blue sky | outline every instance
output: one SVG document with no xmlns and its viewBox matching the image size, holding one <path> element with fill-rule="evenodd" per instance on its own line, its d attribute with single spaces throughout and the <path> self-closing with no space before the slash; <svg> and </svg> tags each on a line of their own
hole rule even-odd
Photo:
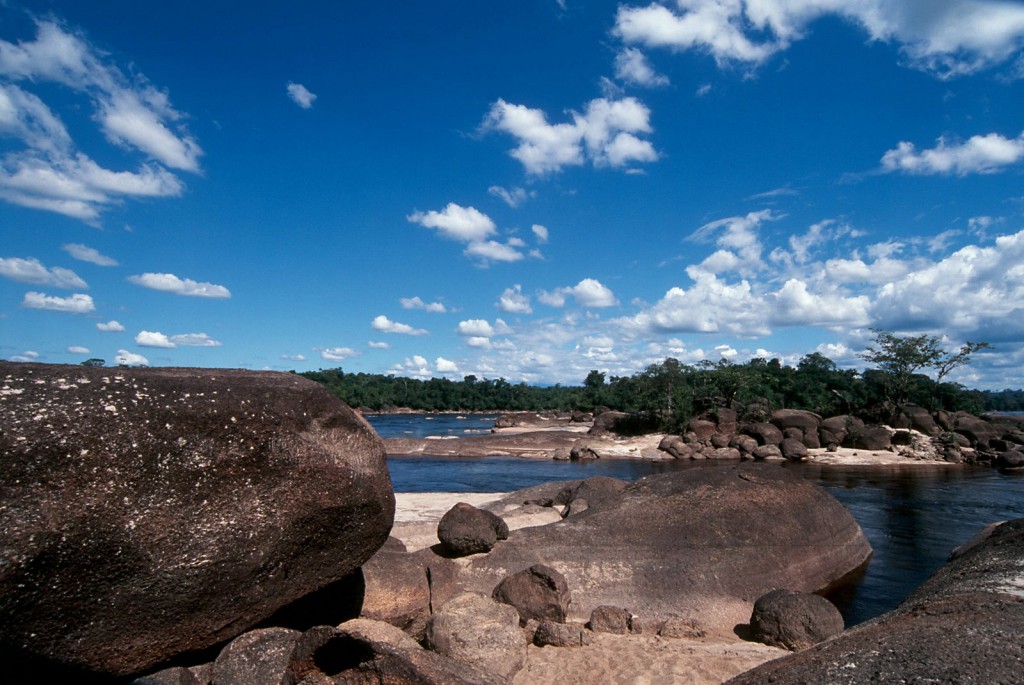
<svg viewBox="0 0 1024 685">
<path fill-rule="evenodd" d="M 944 336 L 952 349 L 969 340 L 994 344 L 956 379 L 974 388 L 1024 387 L 1024 3 L 995 0 L 691 0 L 602 2 L 567 0 L 335 3 L 268 3 L 0 0 L 0 358 L 74 364 L 91 357 L 131 364 L 365 371 L 422 377 L 470 375 L 540 383 L 580 384 L 590 368 L 625 376 L 672 355 L 683 362 L 777 356 L 790 364 L 817 350 L 844 366 L 855 366 L 873 328 Z"/>
</svg>

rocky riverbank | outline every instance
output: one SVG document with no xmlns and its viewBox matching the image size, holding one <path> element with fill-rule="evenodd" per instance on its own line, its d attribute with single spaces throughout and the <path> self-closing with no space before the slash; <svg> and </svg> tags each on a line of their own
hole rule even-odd
<svg viewBox="0 0 1024 685">
<path fill-rule="evenodd" d="M 655 434 L 629 435 L 630 417 L 616 412 L 603 412 L 594 417 L 583 414 L 506 414 L 497 419 L 491 434 L 459 438 L 385 438 L 385 449 L 389 455 L 420 455 L 458 457 L 510 456 L 549 459 L 591 459 L 698 460 L 811 461 L 827 465 L 894 465 L 920 463 L 939 464 L 979 463 L 1007 469 L 1024 468 L 1024 417 L 1000 415 L 974 416 L 966 413 L 930 412 L 910 404 L 889 412 L 884 423 L 871 423 L 860 417 L 847 415 L 824 418 L 811 412 L 796 410 L 776 410 L 758 420 L 741 419 L 734 410 L 721 408 L 689 421 L 684 431 L 677 435 Z"/>
<path fill-rule="evenodd" d="M 126 683 L 173 685 L 327 684 L 349 682 L 436 684 L 718 682 L 786 652 L 748 639 L 801 646 L 825 638 L 815 659 L 780 660 L 764 667 L 780 678 L 860 683 L 881 668 L 907 679 L 936 673 L 961 683 L 970 668 L 999 681 L 1021 671 L 1021 523 L 993 527 L 895 615 L 830 639 L 835 610 L 808 593 L 824 591 L 861 567 L 872 553 L 858 525 L 842 505 L 822 489 L 771 464 L 753 463 L 788 456 L 784 440 L 798 440 L 779 414 L 763 425 L 735 425 L 722 412 L 678 436 L 644 436 L 646 448 L 673 459 L 719 459 L 720 468 L 678 471 L 627 483 L 606 477 L 547 484 L 446 507 L 427 495 L 400 496 L 398 514 L 381 441 L 359 416 L 319 386 L 295 375 L 209 369 L 113 369 L 0 363 L 0 652 L 10 673 L 30 673 L 39 682 Z M 547 431 L 507 425 L 496 437 L 570 434 L 574 440 L 630 444 L 615 433 L 616 416 L 598 416 L 582 438 L 575 416 Z M 1020 426 L 984 433 L 981 426 L 959 417 L 953 427 L 987 455 Z M 914 663 L 916 671 L 880 657 L 871 645 L 891 638 L 902 660 Z M 778 627 L 762 631 L 754 609 L 764 603 L 777 609 Z M 974 623 L 981 626 L 983 665 L 968 654 Z M 835 670 L 864 663 L 861 680 L 840 681 Z M 574 445 L 567 458 L 605 458 L 591 446 Z M 803 608 L 816 606 L 815 630 L 800 629 Z M 781 455 L 756 456 L 759 448 L 773 444 Z M 851 423 L 851 435 L 877 435 Z M 800 442 L 815 439 L 801 427 Z M 912 661 L 930 647 L 930 659 Z"/>
</svg>

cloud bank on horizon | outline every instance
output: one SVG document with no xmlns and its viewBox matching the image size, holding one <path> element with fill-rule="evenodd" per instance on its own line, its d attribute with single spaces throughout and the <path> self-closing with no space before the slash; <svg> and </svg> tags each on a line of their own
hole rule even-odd
<svg viewBox="0 0 1024 685">
<path fill-rule="evenodd" d="M 11 360 L 75 363 L 88 356 L 114 363 L 304 369 L 325 366 L 417 377 L 472 375 L 538 383 L 579 384 L 590 369 L 627 376 L 670 355 L 685 363 L 776 356 L 791 364 L 813 351 L 851 367 L 875 329 L 944 335 L 951 348 L 972 340 L 994 344 L 954 379 L 973 387 L 1024 387 L 1024 119 L 1024 4 L 999 0 L 673 0 L 640 3 L 502 2 L 468 9 L 411 7 L 387 1 L 367 8 L 298 8 L 275 2 L 241 15 L 230 51 L 216 28 L 222 1 L 185 9 L 129 9 L 114 19 L 80 3 L 50 0 L 45 11 L 0 3 L 0 219 L 5 238 L 0 258 L 0 356 Z"/>
</svg>

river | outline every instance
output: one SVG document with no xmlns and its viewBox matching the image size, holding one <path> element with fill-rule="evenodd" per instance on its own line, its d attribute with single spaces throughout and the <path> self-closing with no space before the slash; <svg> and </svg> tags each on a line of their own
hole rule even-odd
<svg viewBox="0 0 1024 685">
<path fill-rule="evenodd" d="M 875 551 L 861 582 L 834 597 L 849 627 L 895 607 L 945 561 L 950 552 L 990 522 L 1024 517 L 1024 474 L 1000 472 L 986 467 L 909 465 L 905 468 L 820 466 L 788 463 L 782 465 L 823 486 L 852 512 Z M 395 492 L 505 492 L 555 480 L 568 480 L 603 475 L 632 481 L 647 475 L 681 469 L 714 467 L 705 462 L 676 461 L 604 460 L 577 462 L 500 457 L 476 458 L 390 457 L 389 465 Z M 495 415 L 402 415 L 367 416 L 382 437 L 455 437 L 488 432 Z"/>
</svg>

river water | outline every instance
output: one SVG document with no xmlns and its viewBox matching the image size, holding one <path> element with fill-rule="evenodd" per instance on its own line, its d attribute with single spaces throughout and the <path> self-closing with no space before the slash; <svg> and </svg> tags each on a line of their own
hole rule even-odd
<svg viewBox="0 0 1024 685">
<path fill-rule="evenodd" d="M 849 627 L 895 607 L 946 560 L 950 552 L 990 522 L 1024 517 L 1024 474 L 1003 473 L 987 467 L 910 465 L 904 468 L 816 466 L 807 464 L 780 464 L 823 486 L 852 512 L 875 551 L 861 582 L 834 597 Z M 395 492 L 505 492 L 555 480 L 569 480 L 601 475 L 633 481 L 643 476 L 675 470 L 712 467 L 706 462 L 677 461 L 603 460 L 577 462 L 500 457 L 477 458 L 391 457 L 388 461 Z M 488 432 L 495 415 L 383 415 L 367 417 L 383 437 L 455 437 Z"/>
</svg>

